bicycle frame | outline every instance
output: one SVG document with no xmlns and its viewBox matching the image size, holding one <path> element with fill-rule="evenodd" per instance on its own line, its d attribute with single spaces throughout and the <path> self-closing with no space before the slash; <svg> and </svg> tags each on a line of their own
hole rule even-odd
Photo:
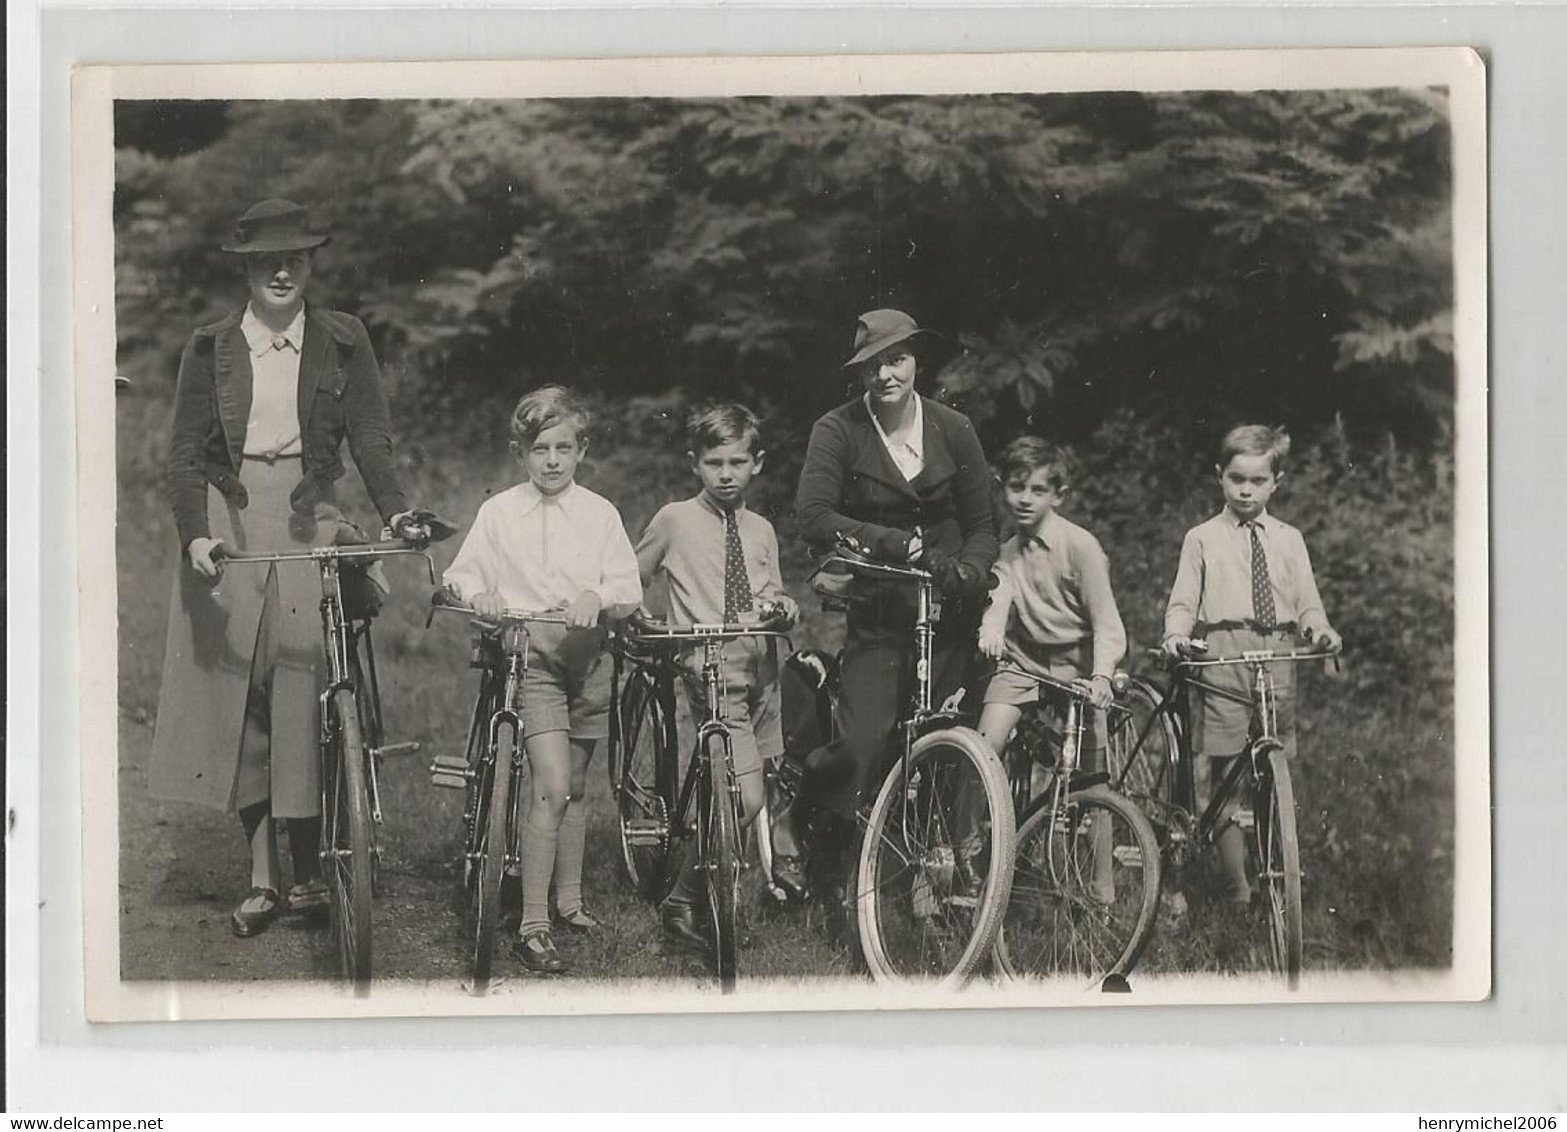
<svg viewBox="0 0 1567 1132">
<path fill-rule="evenodd" d="M 497 706 L 489 713 L 484 750 L 493 758 L 499 757 L 501 727 L 510 725 L 516 740 L 510 766 L 506 770 L 514 787 L 519 785 L 526 763 L 523 733 L 522 690 L 526 683 L 531 646 L 530 624 L 565 624 L 565 617 L 558 613 L 537 613 L 507 610 L 494 619 L 484 617 L 469 605 L 439 601 L 431 605 L 431 618 L 438 611 L 468 615 L 483 631 L 496 633 L 502 661 L 498 667 L 488 662 L 481 664 L 483 673 L 470 727 L 470 744 L 485 704 L 493 703 Z M 520 865 L 516 819 L 521 790 L 509 791 L 509 813 L 501 816 L 507 830 L 504 866 Z M 464 854 L 469 865 L 481 855 L 472 848 L 472 833 L 479 816 L 477 808 L 486 800 L 474 797 L 471 808 L 465 807 L 464 821 L 470 847 Z M 469 782 L 478 774 L 478 768 L 470 765 L 461 772 Z M 442 768 L 439 763 L 431 768 L 433 773 Z M 481 661 L 483 644 L 478 645 Z"/>
<path fill-rule="evenodd" d="M 1317 651 L 1246 650 L 1236 657 L 1205 659 L 1182 659 L 1176 664 L 1172 683 L 1156 707 L 1156 715 L 1162 714 L 1173 724 L 1178 740 L 1170 755 L 1176 774 L 1174 807 L 1183 815 L 1199 845 L 1212 845 L 1225 825 L 1221 818 L 1238 794 L 1245 776 L 1257 776 L 1259 757 L 1282 745 L 1277 732 L 1277 698 L 1270 669 L 1271 664 L 1324 659 L 1328 654 Z M 1193 770 L 1194 756 L 1182 706 L 1193 690 L 1251 707 L 1260 729 L 1235 756 L 1208 803 L 1199 814 Z M 1202 679 L 1198 674 L 1202 669 L 1238 665 L 1250 665 L 1254 674 L 1251 692 L 1243 694 Z M 1135 750 L 1126 763 L 1130 766 L 1138 757 Z"/>
</svg>

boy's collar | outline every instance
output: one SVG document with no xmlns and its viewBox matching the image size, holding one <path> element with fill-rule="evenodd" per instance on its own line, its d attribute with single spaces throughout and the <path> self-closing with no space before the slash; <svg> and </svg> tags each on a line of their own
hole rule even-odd
<svg viewBox="0 0 1567 1132">
<path fill-rule="evenodd" d="M 702 506 L 721 519 L 725 516 L 725 510 L 716 504 L 704 489 L 698 493 L 697 499 Z M 737 517 L 747 510 L 746 500 L 742 497 L 734 512 Z"/>
<path fill-rule="evenodd" d="M 547 501 L 565 505 L 575 493 L 578 486 L 574 479 L 565 488 L 553 495 L 544 495 L 530 479 L 523 482 L 520 486 L 525 507 L 525 511 L 530 511 L 537 506 Z"/>
<path fill-rule="evenodd" d="M 1226 506 L 1222 513 L 1231 525 L 1241 529 L 1253 522 L 1265 529 L 1270 528 L 1274 521 L 1268 511 L 1264 509 L 1253 519 L 1245 519 L 1236 514 L 1230 507 Z"/>
<path fill-rule="evenodd" d="M 1050 549 L 1055 540 L 1053 536 L 1059 525 L 1060 517 L 1058 511 L 1052 510 L 1037 526 L 1033 532 L 1026 537 L 1024 543 L 1036 543 L 1046 549 Z"/>
</svg>

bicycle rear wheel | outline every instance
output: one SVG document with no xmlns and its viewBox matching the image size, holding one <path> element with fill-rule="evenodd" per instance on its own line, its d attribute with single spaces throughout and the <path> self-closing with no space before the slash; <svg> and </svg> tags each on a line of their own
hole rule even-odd
<svg viewBox="0 0 1567 1132">
<path fill-rule="evenodd" d="M 705 877 L 713 937 L 714 961 L 722 993 L 733 993 L 737 977 L 738 904 L 741 867 L 737 797 L 730 789 L 730 761 L 727 736 L 709 737 L 707 751 L 707 771 L 701 787 L 698 814 L 698 834 L 695 847 L 705 867 Z"/>
<path fill-rule="evenodd" d="M 1112 790 L 1131 799 L 1142 808 L 1156 827 L 1163 828 L 1175 796 L 1178 741 L 1174 726 L 1167 714 L 1159 710 L 1160 693 L 1144 679 L 1134 679 L 1120 701 L 1132 714 L 1118 726 L 1113 726 L 1107 742 L 1107 769 Z"/>
<path fill-rule="evenodd" d="M 331 896 L 332 926 L 343 976 L 353 983 L 357 994 L 368 992 L 372 968 L 372 923 L 373 855 L 367 760 L 354 693 L 348 688 L 339 688 L 329 699 L 331 744 L 323 771 L 323 811 L 321 861 Z"/>
<path fill-rule="evenodd" d="M 1010 978 L 1067 978 L 1076 983 L 1099 986 L 1109 975 L 1126 975 L 1133 969 L 1155 926 L 1160 878 L 1160 852 L 1151 824 L 1136 805 L 1102 785 L 1051 798 L 1025 822 L 1018 835 L 1012 890 L 994 952 L 998 971 Z"/>
<path fill-rule="evenodd" d="M 627 683 L 622 708 L 620 765 L 614 779 L 620 844 L 625 875 L 632 886 L 645 900 L 656 903 L 666 897 L 673 882 L 671 817 L 676 802 L 672 795 L 677 774 L 676 754 L 666 713 L 654 685 L 647 678 L 635 674 Z"/>
<path fill-rule="evenodd" d="M 1282 749 L 1274 745 L 1269 750 L 1256 787 L 1254 836 L 1251 843 L 1261 903 L 1268 922 L 1271 967 L 1284 976 L 1291 990 L 1297 988 L 1302 964 L 1303 924 L 1300 862 L 1294 794 L 1287 760 Z"/>
<path fill-rule="evenodd" d="M 516 726 L 507 720 L 496 727 L 496 740 L 490 754 L 480 763 L 481 788 L 474 823 L 474 848 L 478 855 L 470 874 L 473 879 L 469 894 L 471 940 L 470 969 L 473 994 L 482 994 L 487 989 L 492 969 L 495 939 L 500 912 L 501 894 L 511 826 L 513 764 L 516 754 Z"/>
<path fill-rule="evenodd" d="M 980 736 L 968 728 L 953 728 L 924 735 L 894 766 L 871 809 L 857 859 L 851 898 L 862 954 L 874 978 L 881 983 L 932 983 L 951 990 L 963 985 L 989 952 L 999 928 L 1012 883 L 1015 819 L 1006 772 Z"/>
</svg>

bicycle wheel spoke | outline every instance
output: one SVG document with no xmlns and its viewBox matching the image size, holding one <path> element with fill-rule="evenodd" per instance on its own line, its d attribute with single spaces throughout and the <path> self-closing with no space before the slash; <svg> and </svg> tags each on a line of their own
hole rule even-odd
<svg viewBox="0 0 1567 1132">
<path fill-rule="evenodd" d="M 1128 971 L 1152 929 L 1157 893 L 1158 855 L 1151 828 L 1132 802 L 1097 786 L 1040 809 L 1020 831 L 1014 882 L 997 953 L 998 965 L 1007 975 L 1060 976 L 1096 983 L 1109 973 Z"/>
</svg>

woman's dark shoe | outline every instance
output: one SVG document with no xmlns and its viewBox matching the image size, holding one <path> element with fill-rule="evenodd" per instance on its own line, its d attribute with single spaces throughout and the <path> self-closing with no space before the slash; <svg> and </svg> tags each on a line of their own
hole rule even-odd
<svg viewBox="0 0 1567 1132">
<path fill-rule="evenodd" d="M 231 929 L 237 937 L 248 938 L 259 934 L 267 928 L 276 914 L 280 901 L 277 889 L 256 885 L 234 910 L 231 916 Z"/>
<path fill-rule="evenodd" d="M 510 954 L 530 971 L 542 974 L 563 974 L 570 970 L 570 964 L 558 953 L 548 928 L 541 928 L 513 941 L 510 946 Z"/>
<path fill-rule="evenodd" d="M 775 886 L 783 891 L 790 902 L 803 903 L 809 900 L 811 891 L 804 860 L 800 855 L 777 855 L 774 857 L 772 878 Z"/>
<path fill-rule="evenodd" d="M 660 910 L 661 925 L 665 936 L 673 942 L 689 949 L 706 952 L 711 948 L 712 942 L 704 921 L 699 917 L 696 905 L 672 898 L 666 900 Z"/>
<path fill-rule="evenodd" d="M 316 911 L 328 907 L 329 895 L 325 881 L 319 877 L 314 880 L 294 885 L 287 894 L 287 906 L 290 912 L 296 914 Z"/>
<path fill-rule="evenodd" d="M 566 912 L 556 912 L 554 919 L 555 924 L 576 935 L 589 935 L 599 932 L 603 926 L 600 920 L 584 905 L 579 905 L 576 909 Z"/>
</svg>

